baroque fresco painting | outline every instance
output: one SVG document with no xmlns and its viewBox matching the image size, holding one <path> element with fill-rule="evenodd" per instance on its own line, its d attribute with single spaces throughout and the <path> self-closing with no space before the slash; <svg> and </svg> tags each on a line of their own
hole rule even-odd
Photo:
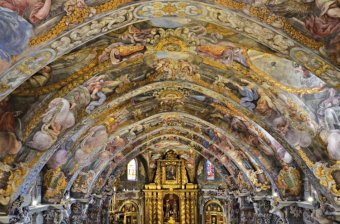
<svg viewBox="0 0 340 224">
<path fill-rule="evenodd" d="M 271 0 L 159 1 L 99 0 L 0 0 L 0 223 L 205 223 L 340 223 L 340 36 L 340 3 L 333 0 Z"/>
</svg>

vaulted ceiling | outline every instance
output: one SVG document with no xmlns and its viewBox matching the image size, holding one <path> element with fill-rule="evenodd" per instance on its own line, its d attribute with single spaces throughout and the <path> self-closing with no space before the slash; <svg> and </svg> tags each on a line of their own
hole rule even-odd
<svg viewBox="0 0 340 224">
<path fill-rule="evenodd" d="M 321 15 L 318 10 L 319 1 L 304 3 L 292 1 L 275 2 L 199 1 L 85 1 L 55 1 L 50 8 L 47 0 L 42 4 L 39 12 L 26 19 L 5 8 L 13 9 L 0 0 L 0 17 L 7 14 L 18 23 L 8 26 L 0 23 L 0 27 L 6 26 L 8 31 L 4 38 L 0 37 L 0 54 L 2 72 L 0 76 L 0 124 L 1 159 L 0 204 L 7 209 L 20 195 L 27 194 L 35 179 L 42 171 L 45 191 L 44 201 L 59 202 L 67 190 L 85 196 L 95 192 L 99 193 L 123 171 L 128 161 L 150 149 L 180 148 L 183 152 L 193 150 L 214 163 L 232 193 L 245 189 L 256 194 L 271 194 L 276 191 L 281 199 L 301 196 L 303 177 L 307 178 L 320 195 L 324 196 L 330 205 L 339 206 L 340 192 L 339 166 L 340 154 L 340 125 L 339 18 L 336 13 L 339 8 L 331 6 Z M 318 28 L 323 21 L 329 28 L 329 33 Z"/>
</svg>

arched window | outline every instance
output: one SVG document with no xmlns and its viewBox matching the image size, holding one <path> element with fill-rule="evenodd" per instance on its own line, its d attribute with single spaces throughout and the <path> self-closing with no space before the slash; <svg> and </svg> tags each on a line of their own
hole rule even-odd
<svg viewBox="0 0 340 224">
<path fill-rule="evenodd" d="M 136 159 L 134 159 L 130 161 L 127 166 L 127 180 L 132 181 L 136 181 L 137 179 L 137 163 Z"/>
<path fill-rule="evenodd" d="M 215 169 L 213 164 L 208 160 L 206 160 L 206 174 L 207 180 L 215 180 Z"/>
</svg>

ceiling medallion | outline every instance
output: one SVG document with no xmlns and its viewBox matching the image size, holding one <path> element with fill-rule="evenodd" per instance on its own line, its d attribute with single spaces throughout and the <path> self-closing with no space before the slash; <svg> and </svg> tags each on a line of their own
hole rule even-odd
<svg viewBox="0 0 340 224">
<path fill-rule="evenodd" d="M 186 90 L 175 88 L 167 88 L 163 89 L 154 93 L 154 95 L 159 102 L 162 110 L 180 109 L 183 105 L 184 107 L 184 100 L 185 98 L 188 94 Z"/>
<path fill-rule="evenodd" d="M 277 179 L 277 184 L 278 188 L 282 191 L 283 195 L 298 196 L 301 192 L 302 188 L 301 175 L 298 169 L 297 169 L 293 167 L 285 166 L 280 172 Z"/>
<path fill-rule="evenodd" d="M 155 51 L 159 51 L 174 52 L 185 52 L 189 51 L 189 48 L 187 44 L 182 40 L 178 38 L 171 36 L 165 38 L 160 40 L 159 42 L 155 47 Z"/>
</svg>

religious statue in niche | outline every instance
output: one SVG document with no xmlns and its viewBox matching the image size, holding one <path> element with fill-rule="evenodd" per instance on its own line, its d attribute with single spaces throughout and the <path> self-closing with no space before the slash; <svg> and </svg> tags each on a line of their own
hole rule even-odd
<svg viewBox="0 0 340 224">
<path fill-rule="evenodd" d="M 217 220 L 216 215 L 211 216 L 212 220 L 211 218 L 211 223 L 213 224 L 217 224 Z"/>
<path fill-rule="evenodd" d="M 137 206 L 134 202 L 127 202 L 120 210 L 121 214 L 122 212 L 124 216 L 124 218 L 122 223 L 129 224 L 136 224 L 138 223 Z"/>
<path fill-rule="evenodd" d="M 204 213 L 205 219 L 205 224 L 220 224 L 224 223 L 223 209 L 219 203 L 219 202 L 214 201 L 210 201 L 206 204 Z"/>
<path fill-rule="evenodd" d="M 171 195 L 166 195 L 164 198 L 163 205 L 164 203 L 164 220 L 168 220 L 172 217 L 174 220 L 178 221 L 179 219 L 179 200 L 178 196 L 174 194 L 169 194 Z"/>
<path fill-rule="evenodd" d="M 126 224 L 132 224 L 131 216 L 127 216 L 126 219 Z"/>
<path fill-rule="evenodd" d="M 168 165 L 166 168 L 166 180 L 176 180 L 176 166 L 174 165 Z"/>
</svg>

